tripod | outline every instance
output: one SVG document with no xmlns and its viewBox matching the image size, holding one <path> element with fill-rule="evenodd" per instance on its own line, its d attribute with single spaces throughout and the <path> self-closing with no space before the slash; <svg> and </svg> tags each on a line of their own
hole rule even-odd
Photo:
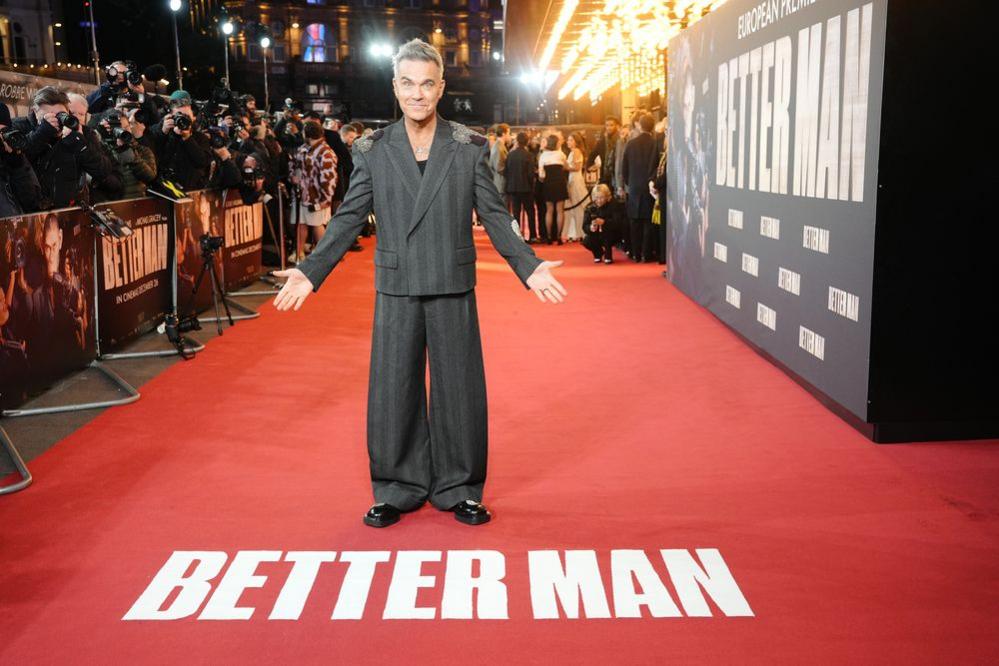
<svg viewBox="0 0 999 666">
<path fill-rule="evenodd" d="M 223 335 L 222 320 L 219 309 L 220 300 L 225 310 L 229 325 L 233 327 L 234 323 L 229 306 L 221 287 L 214 261 L 215 248 L 211 247 L 207 238 L 203 236 L 201 242 L 203 263 L 195 281 L 189 300 L 188 307 L 185 312 L 194 311 L 197 292 L 206 273 L 210 276 L 212 287 L 212 296 L 218 335 Z"/>
</svg>

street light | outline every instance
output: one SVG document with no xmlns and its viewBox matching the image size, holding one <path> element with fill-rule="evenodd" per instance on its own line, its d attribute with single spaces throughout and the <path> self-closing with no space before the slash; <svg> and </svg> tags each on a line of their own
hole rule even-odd
<svg viewBox="0 0 999 666">
<path fill-rule="evenodd" d="M 229 77 L 230 79 L 228 52 L 228 45 L 229 37 L 234 31 L 234 25 L 231 20 L 227 19 L 221 25 L 225 50 L 224 51 L 225 73 L 226 88 L 230 89 Z"/>
<path fill-rule="evenodd" d="M 98 86 L 101 84 L 101 79 L 98 48 L 97 48 L 95 24 L 93 10 L 93 2 L 88 0 L 85 4 L 89 14 L 89 23 L 91 38 L 92 53 L 91 54 L 94 66 L 95 79 Z"/>
<path fill-rule="evenodd" d="M 269 91 L 268 84 L 267 61 L 267 50 L 271 45 L 271 40 L 269 36 L 264 35 L 259 38 L 259 43 L 262 50 L 263 62 L 264 84 L 264 108 L 265 112 L 269 110 Z"/>
<path fill-rule="evenodd" d="M 175 41 L 176 63 L 176 67 L 178 83 L 178 89 L 183 89 L 183 74 L 181 65 L 178 34 L 177 23 L 177 14 L 181 8 L 181 0 L 169 0 L 169 9 L 171 10 L 173 18 L 173 33 Z"/>
</svg>

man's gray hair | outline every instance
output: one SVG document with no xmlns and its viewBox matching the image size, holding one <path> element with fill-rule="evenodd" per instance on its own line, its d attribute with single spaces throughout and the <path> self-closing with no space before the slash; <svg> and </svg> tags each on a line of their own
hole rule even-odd
<svg viewBox="0 0 999 666">
<path fill-rule="evenodd" d="M 599 194 L 607 198 L 611 198 L 611 191 L 608 185 L 601 183 L 594 186 L 591 191 L 591 196 L 595 199 Z"/>
<path fill-rule="evenodd" d="M 399 63 L 404 60 L 415 60 L 435 63 L 440 70 L 440 75 L 443 79 L 444 71 L 443 60 L 440 53 L 431 45 L 419 39 L 414 39 L 400 46 L 393 58 L 393 76 L 399 77 Z"/>
</svg>

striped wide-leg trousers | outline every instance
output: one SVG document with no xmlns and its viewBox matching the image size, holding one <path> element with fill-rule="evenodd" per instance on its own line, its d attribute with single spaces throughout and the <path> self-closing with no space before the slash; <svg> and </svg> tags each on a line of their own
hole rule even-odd
<svg viewBox="0 0 999 666">
<path fill-rule="evenodd" d="M 428 500 L 438 509 L 446 510 L 466 498 L 481 502 L 486 473 L 487 451 L 487 405 L 483 361 L 474 289 L 463 293 L 434 296 L 396 296 L 377 292 L 376 299 L 368 398 L 367 437 L 374 501 L 387 503 L 405 511 L 416 509 Z M 429 411 L 426 372 L 428 360 L 430 372 Z"/>
</svg>

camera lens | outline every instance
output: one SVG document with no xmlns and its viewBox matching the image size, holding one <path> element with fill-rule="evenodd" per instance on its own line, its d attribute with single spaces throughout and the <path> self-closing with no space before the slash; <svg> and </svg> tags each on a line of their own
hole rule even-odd
<svg viewBox="0 0 999 666">
<path fill-rule="evenodd" d="M 63 111 L 58 113 L 56 117 L 61 127 L 67 127 L 73 130 L 77 129 L 79 127 L 80 123 L 79 119 L 75 116 L 67 112 Z"/>
</svg>

